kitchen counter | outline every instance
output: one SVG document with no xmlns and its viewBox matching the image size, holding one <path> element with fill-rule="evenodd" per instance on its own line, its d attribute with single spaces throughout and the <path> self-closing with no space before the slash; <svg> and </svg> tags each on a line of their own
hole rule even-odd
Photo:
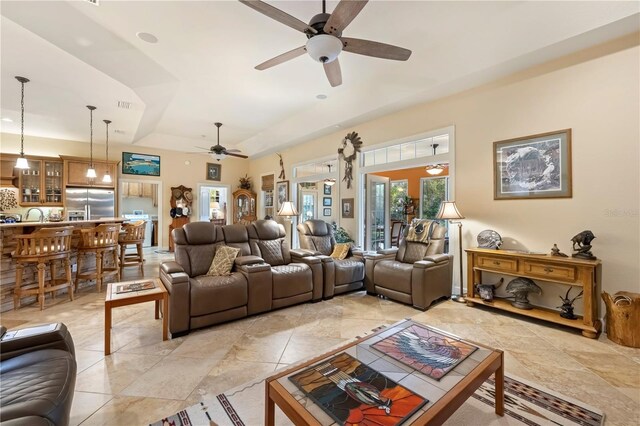
<svg viewBox="0 0 640 426">
<path fill-rule="evenodd" d="M 16 278 L 16 261 L 11 257 L 16 246 L 15 235 L 29 233 L 45 227 L 54 227 L 71 226 L 78 230 L 85 228 L 91 228 L 104 223 L 122 223 L 127 219 L 115 217 L 107 217 L 102 219 L 92 220 L 49 222 L 25 222 L 0 224 L 0 313 L 13 308 L 13 294 Z M 37 282 L 37 275 L 35 267 L 30 266 L 25 269 L 23 277 L 24 285 Z M 70 256 L 72 265 L 77 264 L 77 247 L 79 238 L 74 231 L 72 238 L 72 250 Z M 83 268 L 95 268 L 95 256 L 86 256 L 83 262 Z M 35 297 L 22 299 L 23 306 L 35 301 Z M 81 281 L 80 288 L 89 285 L 94 286 L 93 282 Z M 50 273 L 50 268 L 46 268 L 47 280 Z"/>
</svg>

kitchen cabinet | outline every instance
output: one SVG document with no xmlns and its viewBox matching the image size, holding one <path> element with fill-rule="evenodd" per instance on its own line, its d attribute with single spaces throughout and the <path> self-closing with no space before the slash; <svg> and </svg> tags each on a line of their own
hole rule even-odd
<svg viewBox="0 0 640 426">
<path fill-rule="evenodd" d="M 0 186 L 6 187 L 7 186 L 17 187 L 18 183 L 18 176 L 17 172 L 14 168 L 17 156 L 17 155 L 2 154 L 0 158 Z"/>
<path fill-rule="evenodd" d="M 26 156 L 30 167 L 29 169 L 16 169 L 19 175 L 19 204 L 22 206 L 62 206 L 63 170 L 63 162 L 59 159 Z"/>
<path fill-rule="evenodd" d="M 63 156 L 64 164 L 65 186 L 92 187 L 115 188 L 118 174 L 117 166 L 120 162 L 116 161 L 111 161 L 107 162 L 103 160 L 101 161 L 94 160 L 94 166 L 97 176 L 94 180 L 85 177 L 90 164 L 90 160 L 86 158 L 70 157 Z M 112 178 L 112 183 L 105 183 L 101 180 L 108 170 Z"/>
<path fill-rule="evenodd" d="M 238 189 L 233 194 L 233 223 L 244 222 L 251 222 L 256 220 L 256 194 L 250 190 Z"/>
</svg>

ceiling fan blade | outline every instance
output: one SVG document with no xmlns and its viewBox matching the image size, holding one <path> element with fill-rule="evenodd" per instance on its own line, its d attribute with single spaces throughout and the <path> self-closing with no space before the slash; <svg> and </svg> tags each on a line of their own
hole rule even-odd
<svg viewBox="0 0 640 426">
<path fill-rule="evenodd" d="M 229 156 L 232 156 L 240 158 L 244 158 L 245 159 L 249 157 L 247 155 L 231 153 L 229 152 L 227 152 L 223 153 Z"/>
<path fill-rule="evenodd" d="M 327 77 L 332 87 L 338 86 L 342 84 L 342 78 L 340 65 L 337 58 L 333 61 L 328 63 L 324 63 L 323 66 Z"/>
<path fill-rule="evenodd" d="M 240 2 L 257 11 L 279 22 L 304 33 L 316 34 L 317 30 L 309 26 L 309 25 L 298 19 L 269 4 L 259 0 L 239 0 Z"/>
<path fill-rule="evenodd" d="M 369 0 L 341 0 L 334 10 L 324 27 L 324 32 L 328 34 L 334 34 L 336 33 L 341 34 L 342 32 L 362 10 Z"/>
<path fill-rule="evenodd" d="M 396 46 L 378 42 L 367 40 L 343 37 L 341 39 L 343 43 L 343 50 L 348 52 L 386 59 L 404 61 L 408 60 L 412 53 L 411 50 L 406 49 Z"/>
<path fill-rule="evenodd" d="M 230 149 L 225 151 L 228 153 L 233 152 L 241 152 L 241 150 L 237 149 Z"/>
<path fill-rule="evenodd" d="M 206 148 L 197 146 L 193 146 L 196 148 L 208 151 L 210 151 L 210 148 Z"/>
<path fill-rule="evenodd" d="M 277 56 L 260 64 L 255 67 L 255 69 L 260 70 L 264 70 L 287 61 L 295 58 L 306 53 L 306 46 L 302 46 L 297 48 Z"/>
</svg>

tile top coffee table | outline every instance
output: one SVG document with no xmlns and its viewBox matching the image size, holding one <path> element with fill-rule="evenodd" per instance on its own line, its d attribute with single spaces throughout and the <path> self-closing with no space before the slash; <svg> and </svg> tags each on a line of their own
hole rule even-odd
<svg viewBox="0 0 640 426">
<path fill-rule="evenodd" d="M 480 386 L 490 376 L 495 373 L 495 413 L 502 416 L 504 412 L 504 352 L 465 340 L 417 322 L 405 320 L 270 377 L 266 381 L 265 424 L 274 425 L 275 403 L 297 425 L 331 425 L 343 423 L 340 413 L 352 420 L 364 414 L 379 416 L 391 415 L 402 419 L 403 424 L 441 424 L 455 412 Z M 320 404 L 332 411 L 331 416 Z M 368 383 L 363 383 L 362 377 L 370 379 Z M 340 388 L 345 392 L 338 398 Z M 399 416 L 401 405 L 405 411 Z M 447 364 L 444 371 L 438 367 Z M 409 400 L 414 404 L 407 408 Z M 417 358 L 425 362 L 414 362 Z"/>
<path fill-rule="evenodd" d="M 155 301 L 155 319 L 160 319 L 160 302 L 162 302 L 162 334 L 163 340 L 168 340 L 168 294 L 159 277 L 146 279 L 123 282 L 109 283 L 105 300 L 105 355 L 110 355 L 110 348 L 112 317 L 112 308 L 130 305 L 152 301 Z M 120 290 L 135 288 L 138 284 L 141 289 L 145 283 L 153 283 L 156 287 L 149 289 L 142 289 L 135 291 L 117 292 Z M 133 285 L 134 287 L 126 288 Z"/>
</svg>

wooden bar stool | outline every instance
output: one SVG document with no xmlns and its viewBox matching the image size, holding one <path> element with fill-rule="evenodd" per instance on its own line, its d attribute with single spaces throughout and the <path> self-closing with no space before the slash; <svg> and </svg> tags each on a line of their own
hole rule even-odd
<svg viewBox="0 0 640 426">
<path fill-rule="evenodd" d="M 16 262 L 16 281 L 14 293 L 14 309 L 18 309 L 21 305 L 21 297 L 31 295 L 36 295 L 40 306 L 40 310 L 44 310 L 45 293 L 59 290 L 68 287 L 69 298 L 73 302 L 73 288 L 70 262 L 71 238 L 73 227 L 54 227 L 52 228 L 43 228 L 30 234 L 16 235 L 17 246 L 13 256 Z M 38 279 L 37 283 L 22 286 L 23 274 L 25 266 L 31 264 L 36 264 Z M 61 260 L 65 270 L 65 278 L 57 278 L 55 262 Z M 48 263 L 50 270 L 50 279 L 46 282 L 45 271 Z"/>
<path fill-rule="evenodd" d="M 78 248 L 77 272 L 75 282 L 76 291 L 80 279 L 88 280 L 95 279 L 96 281 L 98 292 L 101 292 L 104 278 L 114 275 L 120 280 L 120 271 L 118 263 L 117 249 L 119 229 L 119 224 L 102 224 L 93 228 L 85 229 L 80 229 L 80 242 Z M 84 272 L 81 272 L 84 258 L 89 253 L 95 254 L 96 265 L 95 269 Z M 114 266 L 110 267 L 105 267 L 105 257 L 111 253 Z"/>
<path fill-rule="evenodd" d="M 138 265 L 140 269 L 142 276 L 144 276 L 144 271 L 143 266 L 144 262 L 143 249 L 143 244 L 145 237 L 146 221 L 142 220 L 134 222 L 122 224 L 122 231 L 119 236 L 118 242 L 120 249 L 120 262 L 121 274 L 125 266 L 133 266 Z M 128 245 L 135 245 L 136 252 L 127 254 L 126 251 Z"/>
</svg>

